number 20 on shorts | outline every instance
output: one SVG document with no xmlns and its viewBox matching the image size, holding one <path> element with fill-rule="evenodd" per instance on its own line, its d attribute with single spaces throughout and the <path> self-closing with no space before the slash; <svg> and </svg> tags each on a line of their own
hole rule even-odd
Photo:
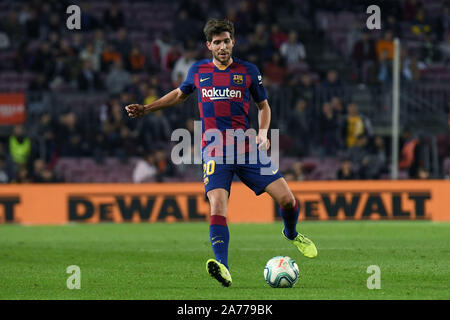
<svg viewBox="0 0 450 320">
<path fill-rule="evenodd" d="M 205 164 L 203 164 L 203 168 L 204 178 L 207 176 L 212 175 L 214 173 L 215 169 L 215 162 L 214 160 L 210 160 Z"/>
</svg>

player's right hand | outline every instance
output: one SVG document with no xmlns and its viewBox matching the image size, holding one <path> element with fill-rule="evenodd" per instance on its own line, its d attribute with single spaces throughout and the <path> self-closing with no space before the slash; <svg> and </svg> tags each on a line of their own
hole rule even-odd
<svg viewBox="0 0 450 320">
<path fill-rule="evenodd" d="M 144 105 L 136 104 L 130 104 L 132 105 L 127 105 L 125 108 L 127 112 L 129 117 L 134 118 L 141 117 L 145 115 L 146 114 Z"/>
</svg>

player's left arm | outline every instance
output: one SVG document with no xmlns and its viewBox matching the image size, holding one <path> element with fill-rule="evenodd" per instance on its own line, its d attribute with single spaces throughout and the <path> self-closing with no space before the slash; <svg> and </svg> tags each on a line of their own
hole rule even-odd
<svg viewBox="0 0 450 320">
<path fill-rule="evenodd" d="M 258 134 L 256 138 L 256 142 L 259 150 L 268 150 L 270 147 L 270 142 L 267 137 L 268 130 L 270 125 L 271 117 L 271 110 L 268 101 L 267 93 L 264 87 L 262 77 L 258 69 L 254 64 L 250 64 L 248 68 L 251 79 L 251 84 L 249 90 L 258 108 L 258 121 L 259 125 Z"/>
<path fill-rule="evenodd" d="M 271 117 L 271 110 L 269 105 L 267 99 L 266 99 L 256 104 L 258 108 L 258 122 L 259 126 L 258 133 L 256 140 L 257 146 L 258 144 L 258 149 L 264 150 L 268 150 L 270 147 L 270 141 L 267 137 L 268 130 L 270 125 Z"/>
</svg>

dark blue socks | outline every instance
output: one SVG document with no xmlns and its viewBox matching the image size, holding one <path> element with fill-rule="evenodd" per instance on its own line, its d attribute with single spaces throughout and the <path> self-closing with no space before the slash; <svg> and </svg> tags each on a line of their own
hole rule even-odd
<svg viewBox="0 0 450 320">
<path fill-rule="evenodd" d="M 296 231 L 296 227 L 299 215 L 300 208 L 299 205 L 298 201 L 296 199 L 295 206 L 292 208 L 288 208 L 290 209 L 280 207 L 280 214 L 283 220 L 284 224 L 284 233 L 287 238 L 291 240 L 292 240 L 297 236 L 298 232 Z"/>
<path fill-rule="evenodd" d="M 210 219 L 210 238 L 213 251 L 215 255 L 217 261 L 223 264 L 228 268 L 228 254 L 229 236 L 229 232 L 225 216 L 216 215 L 212 215 Z"/>
</svg>

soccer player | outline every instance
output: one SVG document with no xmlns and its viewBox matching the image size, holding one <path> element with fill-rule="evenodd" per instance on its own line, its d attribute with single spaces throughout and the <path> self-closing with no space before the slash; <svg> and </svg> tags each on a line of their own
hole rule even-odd
<svg viewBox="0 0 450 320">
<path fill-rule="evenodd" d="M 183 102 L 197 87 L 200 114 L 204 136 L 208 130 L 218 130 L 225 135 L 226 129 L 249 129 L 248 113 L 251 95 L 258 108 L 258 130 L 255 141 L 259 150 L 267 150 L 271 147 L 267 135 L 271 117 L 271 110 L 268 103 L 266 91 L 262 83 L 262 78 L 256 66 L 233 56 L 232 51 L 235 44 L 233 23 L 227 20 L 209 19 L 203 30 L 206 37 L 206 45 L 212 54 L 212 59 L 201 60 L 192 65 L 184 82 L 177 88 L 155 101 L 147 105 L 132 104 L 125 107 L 128 114 L 131 118 L 139 117 Z M 235 173 L 257 195 L 267 192 L 280 206 L 280 213 L 284 223 L 282 234 L 286 239 L 296 246 L 305 257 L 313 258 L 317 256 L 317 250 L 313 242 L 296 230 L 299 213 L 299 204 L 278 169 L 272 171 L 270 175 L 261 175 L 261 169 L 271 165 L 262 163 L 259 156 L 256 163 L 228 163 L 228 161 L 216 161 L 220 156 L 226 157 L 227 148 L 208 148 L 212 142 L 202 138 L 202 159 L 204 171 L 205 192 L 210 204 L 210 241 L 216 259 L 209 259 L 206 264 L 207 272 L 225 287 L 231 286 L 232 280 L 228 265 L 228 246 L 230 238 L 226 217 L 232 179 Z M 246 144 L 244 153 L 249 153 L 252 149 Z"/>
</svg>

